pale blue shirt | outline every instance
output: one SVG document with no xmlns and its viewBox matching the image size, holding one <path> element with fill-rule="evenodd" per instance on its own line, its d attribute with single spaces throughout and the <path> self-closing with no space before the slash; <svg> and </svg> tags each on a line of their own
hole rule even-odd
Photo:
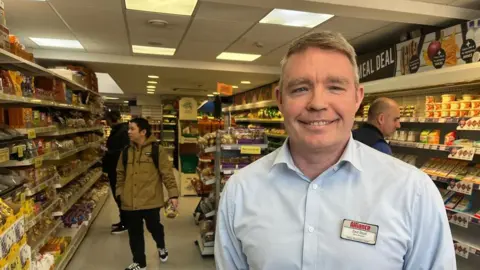
<svg viewBox="0 0 480 270">
<path fill-rule="evenodd" d="M 454 246 L 442 198 L 437 188 L 428 176 L 414 167 L 356 141 L 351 138 L 339 162 L 311 181 L 294 165 L 287 143 L 272 153 L 241 170 L 230 178 L 222 194 L 217 220 L 215 255 L 217 269 L 226 270 L 244 269 L 267 270 L 314 270 L 322 269 L 329 270 L 352 269 L 385 270 L 456 269 Z M 367 223 L 379 226 L 376 245 L 371 245 L 342 239 L 340 236 L 344 219 Z"/>
</svg>

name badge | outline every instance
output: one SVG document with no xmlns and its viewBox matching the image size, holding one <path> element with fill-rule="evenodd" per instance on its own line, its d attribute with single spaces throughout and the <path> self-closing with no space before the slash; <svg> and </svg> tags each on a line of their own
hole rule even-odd
<svg viewBox="0 0 480 270">
<path fill-rule="evenodd" d="M 343 221 L 341 235 L 339 236 L 343 239 L 363 243 L 371 245 L 375 245 L 377 241 L 377 238 L 379 227 L 378 225 L 363 223 L 351 220 L 344 219 Z"/>
</svg>

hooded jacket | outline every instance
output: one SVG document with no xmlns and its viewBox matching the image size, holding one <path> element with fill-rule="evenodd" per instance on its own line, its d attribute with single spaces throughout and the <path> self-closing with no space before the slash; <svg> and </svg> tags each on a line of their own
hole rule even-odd
<svg viewBox="0 0 480 270">
<path fill-rule="evenodd" d="M 175 177 L 172 170 L 172 164 L 168 159 L 168 155 L 164 148 L 159 145 L 159 167 L 158 171 L 153 163 L 152 154 L 152 143 L 156 141 L 156 137 L 152 135 L 146 141 L 143 146 L 138 147 L 133 141 L 128 150 L 128 158 L 126 171 L 123 164 L 122 152 L 117 165 L 117 175 L 116 194 L 120 196 L 122 210 L 128 211 L 154 209 L 163 207 L 165 203 L 163 185 L 167 188 L 169 198 L 178 197 L 179 193 Z"/>
<path fill-rule="evenodd" d="M 108 173 L 115 172 L 118 161 L 121 153 L 125 147 L 129 145 L 130 141 L 128 135 L 128 123 L 120 123 L 113 126 L 111 130 L 110 135 L 107 140 L 106 147 L 108 149 L 103 158 L 102 161 L 103 172 Z"/>
</svg>

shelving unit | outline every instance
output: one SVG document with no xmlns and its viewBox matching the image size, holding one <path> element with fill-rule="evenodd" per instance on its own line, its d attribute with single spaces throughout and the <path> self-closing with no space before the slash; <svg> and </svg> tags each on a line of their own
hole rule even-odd
<svg viewBox="0 0 480 270">
<path fill-rule="evenodd" d="M 104 141 L 105 143 L 105 139 L 101 139 L 96 142 L 92 142 L 87 144 L 71 150 L 63 153 L 59 153 L 53 156 L 49 156 L 48 158 L 44 158 L 44 160 L 61 160 L 71 156 L 82 151 L 86 150 L 86 149 L 100 146 Z"/>
<path fill-rule="evenodd" d="M 61 188 L 65 186 L 73 180 L 79 176 L 87 171 L 88 171 L 88 169 L 100 161 L 101 160 L 100 158 L 95 160 L 80 168 L 76 169 L 73 173 L 68 176 L 64 177 L 59 177 L 59 181 L 53 186 L 56 188 Z"/>
</svg>

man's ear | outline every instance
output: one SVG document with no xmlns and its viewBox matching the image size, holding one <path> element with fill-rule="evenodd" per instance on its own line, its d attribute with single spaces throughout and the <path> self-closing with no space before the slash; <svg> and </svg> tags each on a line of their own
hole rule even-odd
<svg viewBox="0 0 480 270">
<path fill-rule="evenodd" d="M 356 99 L 357 111 L 360 106 L 364 98 L 364 87 L 361 85 L 360 84 L 357 88 L 356 92 L 355 90 Z"/>
<path fill-rule="evenodd" d="M 385 115 L 384 113 L 380 113 L 377 118 L 377 121 L 380 123 L 378 124 L 383 124 L 385 121 Z"/>
</svg>

